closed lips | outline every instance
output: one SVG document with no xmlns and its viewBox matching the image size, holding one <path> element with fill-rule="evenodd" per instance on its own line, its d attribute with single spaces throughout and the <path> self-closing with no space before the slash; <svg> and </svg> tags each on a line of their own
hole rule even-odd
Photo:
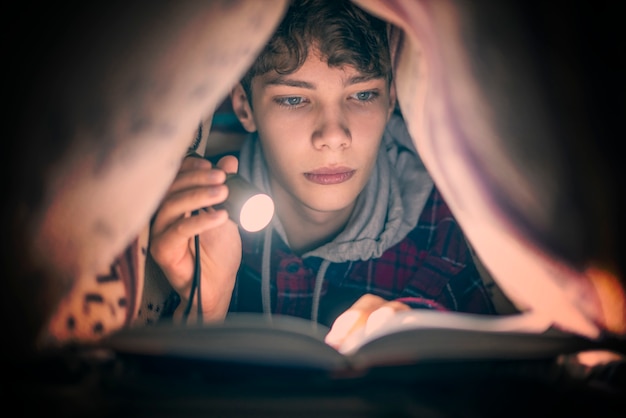
<svg viewBox="0 0 626 418">
<path fill-rule="evenodd" d="M 312 172 L 304 173 L 304 176 L 310 181 L 318 184 L 327 185 L 343 183 L 353 177 L 355 170 L 344 168 L 322 168 Z"/>
</svg>

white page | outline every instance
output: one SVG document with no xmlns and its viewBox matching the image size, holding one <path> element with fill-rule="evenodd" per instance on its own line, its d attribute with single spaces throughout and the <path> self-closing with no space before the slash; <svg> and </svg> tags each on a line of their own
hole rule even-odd
<svg viewBox="0 0 626 418">
<path fill-rule="evenodd" d="M 390 310 L 388 315 L 379 315 L 371 320 L 362 328 L 344 342 L 338 349 L 342 354 L 349 355 L 353 354 L 362 346 L 368 342 L 388 334 L 405 330 L 429 328 L 464 330 L 487 332 L 507 332 L 540 333 L 547 331 L 552 324 L 551 320 L 540 314 L 529 312 L 509 315 L 495 316 L 453 312 L 445 312 L 413 309 L 413 310 L 394 313 Z"/>
</svg>

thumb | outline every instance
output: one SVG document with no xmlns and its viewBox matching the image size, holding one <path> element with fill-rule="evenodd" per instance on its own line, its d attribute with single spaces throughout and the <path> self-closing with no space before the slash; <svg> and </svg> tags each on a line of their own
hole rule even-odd
<svg viewBox="0 0 626 418">
<path fill-rule="evenodd" d="M 238 160 L 235 156 L 231 155 L 228 155 L 223 157 L 217 162 L 217 166 L 223 170 L 227 173 L 237 173 L 238 169 Z"/>
</svg>

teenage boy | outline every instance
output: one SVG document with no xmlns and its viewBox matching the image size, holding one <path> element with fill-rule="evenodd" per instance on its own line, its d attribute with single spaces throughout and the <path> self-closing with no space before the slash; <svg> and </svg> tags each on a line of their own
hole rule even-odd
<svg viewBox="0 0 626 418">
<path fill-rule="evenodd" d="M 347 1 L 304 0 L 292 2 L 285 17 L 263 52 L 231 93 L 233 110 L 249 134 L 237 158 L 226 155 L 214 165 L 203 159 L 187 158 L 155 217 L 151 231 L 151 254 L 180 300 L 173 317 L 180 318 L 189 301 L 195 258 L 194 235 L 199 234 L 201 267 L 201 306 L 204 320 L 222 320 L 228 312 L 255 311 L 304 317 L 332 326 L 326 342 L 336 346 L 375 314 L 420 308 L 494 314 L 494 307 L 475 267 L 461 230 L 423 167 L 395 107 L 386 24 Z M 260 233 L 245 233 L 229 220 L 225 211 L 211 208 L 226 199 L 225 172 L 237 172 L 273 198 L 277 210 L 271 224 Z M 197 216 L 188 214 L 202 208 Z"/>
</svg>

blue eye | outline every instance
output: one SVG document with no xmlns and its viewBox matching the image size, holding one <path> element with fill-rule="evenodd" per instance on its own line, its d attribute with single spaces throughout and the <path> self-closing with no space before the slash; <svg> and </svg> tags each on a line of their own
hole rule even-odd
<svg viewBox="0 0 626 418">
<path fill-rule="evenodd" d="M 299 96 L 288 96 L 290 97 L 285 97 L 276 99 L 277 103 L 283 106 L 291 107 L 295 107 L 302 104 L 304 102 L 304 98 Z"/>
<path fill-rule="evenodd" d="M 300 97 L 290 97 L 288 98 L 287 99 L 287 103 L 290 105 L 297 105 L 301 103 L 302 102 L 302 98 Z"/>
<path fill-rule="evenodd" d="M 362 91 L 354 94 L 353 97 L 359 101 L 364 102 L 368 102 L 373 100 L 380 95 L 377 93 L 379 92 L 370 90 L 368 91 Z"/>
</svg>

